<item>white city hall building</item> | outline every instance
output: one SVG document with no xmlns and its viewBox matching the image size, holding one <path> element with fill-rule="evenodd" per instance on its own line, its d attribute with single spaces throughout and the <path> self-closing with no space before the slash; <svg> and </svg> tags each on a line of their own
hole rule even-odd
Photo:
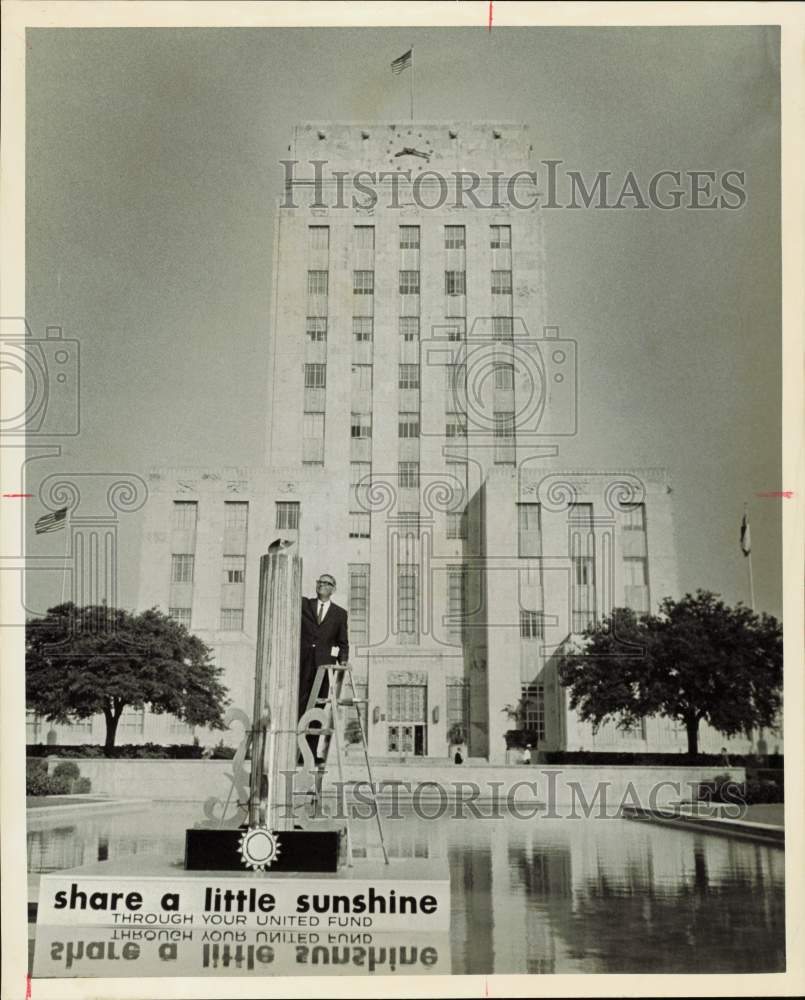
<svg viewBox="0 0 805 1000">
<path fill-rule="evenodd" d="M 685 750 L 685 733 L 667 720 L 651 719 L 630 732 L 580 723 L 557 679 L 557 664 L 572 638 L 616 605 L 647 611 L 677 591 L 671 491 L 662 469 L 566 470 L 561 443 L 577 433 L 576 372 L 586 351 L 551 325 L 545 310 L 544 250 L 540 212 L 496 197 L 516 177 L 518 202 L 528 201 L 532 153 L 525 126 L 509 124 L 311 124 L 294 129 L 285 189 L 276 211 L 271 316 L 267 324 L 269 386 L 265 467 L 154 469 L 149 480 L 138 609 L 158 605 L 212 646 L 234 705 L 251 712 L 255 655 L 259 558 L 277 537 L 298 541 L 308 596 L 322 571 L 338 580 L 334 601 L 348 609 L 352 663 L 368 703 L 366 722 L 372 756 L 444 759 L 458 739 L 471 759 L 505 760 L 507 729 L 526 728 L 544 750 Z M 193 734 L 169 719 L 145 714 L 121 730 L 118 742 L 190 740 Z M 353 184 L 357 171 L 386 172 L 366 196 Z M 477 174 L 476 199 L 466 196 L 471 181 L 461 171 Z M 197 731 L 202 742 L 216 742 L 221 734 Z M 714 748 L 705 731 L 702 748 Z"/>
</svg>

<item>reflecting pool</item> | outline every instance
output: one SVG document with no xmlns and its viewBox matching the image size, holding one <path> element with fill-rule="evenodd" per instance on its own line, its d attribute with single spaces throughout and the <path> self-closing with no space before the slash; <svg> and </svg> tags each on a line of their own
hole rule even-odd
<svg viewBox="0 0 805 1000">
<path fill-rule="evenodd" d="M 784 853 L 780 848 L 620 819 L 450 818 L 428 821 L 411 814 L 384 822 L 386 844 L 392 858 L 428 858 L 442 861 L 449 869 L 451 888 L 450 962 L 453 974 L 526 973 L 739 973 L 784 971 Z M 160 803 L 138 811 L 42 816 L 29 812 L 27 841 L 30 872 L 52 872 L 125 856 L 160 852 L 182 857 L 185 829 L 202 819 L 198 805 Z M 378 856 L 377 830 L 374 822 L 353 823 L 355 858 Z"/>
</svg>

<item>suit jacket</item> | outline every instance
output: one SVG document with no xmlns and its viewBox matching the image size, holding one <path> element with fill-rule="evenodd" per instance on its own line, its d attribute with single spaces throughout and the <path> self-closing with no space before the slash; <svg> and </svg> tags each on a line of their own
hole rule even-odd
<svg viewBox="0 0 805 1000">
<path fill-rule="evenodd" d="M 335 662 L 344 663 L 348 662 L 349 654 L 347 611 L 331 601 L 329 609 L 320 625 L 317 621 L 317 608 L 318 598 L 302 598 L 300 662 L 304 665 L 318 666 Z M 331 655 L 331 648 L 338 646 L 338 656 Z"/>
</svg>

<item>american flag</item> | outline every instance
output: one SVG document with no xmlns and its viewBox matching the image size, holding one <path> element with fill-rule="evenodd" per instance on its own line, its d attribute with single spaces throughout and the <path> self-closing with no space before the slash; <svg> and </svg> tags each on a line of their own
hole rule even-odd
<svg viewBox="0 0 805 1000">
<path fill-rule="evenodd" d="M 37 520 L 35 524 L 35 530 L 36 534 L 40 534 L 61 529 L 66 522 L 67 508 L 65 507 L 51 513 L 44 515 Z"/>
<path fill-rule="evenodd" d="M 394 75 L 399 74 L 412 65 L 412 49 L 408 49 L 403 55 L 396 59 L 391 64 L 391 68 Z"/>
<path fill-rule="evenodd" d="M 744 513 L 741 523 L 740 538 L 740 545 L 744 556 L 748 556 L 751 551 L 751 543 L 750 528 L 748 519 L 748 515 Z"/>
</svg>

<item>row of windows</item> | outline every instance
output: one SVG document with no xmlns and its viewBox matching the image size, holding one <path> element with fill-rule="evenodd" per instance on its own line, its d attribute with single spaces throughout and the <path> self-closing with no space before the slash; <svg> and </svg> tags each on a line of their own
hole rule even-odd
<svg viewBox="0 0 805 1000">
<path fill-rule="evenodd" d="M 171 583 L 192 583 L 194 576 L 195 556 L 191 554 L 171 554 Z M 245 555 L 224 555 L 223 559 L 222 578 L 222 584 L 243 584 L 245 580 Z"/>
<path fill-rule="evenodd" d="M 329 275 L 328 270 L 308 270 L 307 290 L 309 295 L 323 297 L 328 295 Z M 400 295 L 419 295 L 421 290 L 420 270 L 400 270 L 398 287 Z M 358 295 L 375 295 L 374 270 L 354 270 L 353 275 L 353 294 Z M 466 272 L 462 270 L 447 270 L 445 274 L 445 294 L 451 296 L 466 295 Z M 491 291 L 493 295 L 512 295 L 512 272 L 508 270 L 492 270 L 491 275 Z"/>
<path fill-rule="evenodd" d="M 371 538 L 371 520 L 369 512 L 359 511 L 351 511 L 349 515 L 349 538 Z M 446 516 L 446 538 L 454 540 L 467 539 L 467 514 L 465 510 L 460 512 L 448 512 Z M 419 515 L 415 514 L 416 521 L 412 519 L 409 523 L 401 525 L 399 530 L 402 535 L 410 537 L 418 537 L 420 528 Z"/>
<path fill-rule="evenodd" d="M 186 530 L 195 528 L 198 516 L 198 501 L 174 501 L 172 513 L 172 528 Z M 246 529 L 248 521 L 248 502 L 224 502 L 224 527 L 228 529 L 235 528 Z"/>
<path fill-rule="evenodd" d="M 326 388 L 326 363 L 305 363 L 304 368 L 304 387 L 313 389 Z M 420 389 L 420 365 L 407 363 L 398 366 L 398 388 L 403 389 Z M 495 388 L 509 390 L 514 388 L 514 365 L 506 362 L 496 362 L 494 366 Z M 372 365 L 353 364 L 350 368 L 354 376 L 352 388 L 363 389 L 372 389 Z M 447 389 L 464 389 L 466 384 L 466 369 L 464 365 L 445 366 Z"/>
<path fill-rule="evenodd" d="M 243 631 L 243 608 L 221 608 L 219 615 L 219 629 L 225 631 Z M 185 627 L 189 629 L 191 625 L 192 608 L 183 607 L 170 607 L 169 612 L 170 616 Z"/>
<path fill-rule="evenodd" d="M 444 230 L 444 249 L 464 249 L 466 245 L 466 231 L 463 225 L 445 225 Z M 375 250 L 375 232 L 373 226 L 354 226 L 353 231 L 353 243 L 356 250 Z M 404 225 L 399 227 L 399 248 L 405 250 L 420 250 L 420 226 Z M 490 225 L 490 248 L 495 249 L 507 249 L 511 247 L 511 227 L 507 225 Z M 308 231 L 309 245 L 312 250 L 325 251 L 329 249 L 329 226 L 309 226 Z"/>
<path fill-rule="evenodd" d="M 453 317 L 444 321 L 438 328 L 438 335 L 450 341 L 466 340 L 466 317 Z M 306 338 L 313 343 L 327 341 L 328 322 L 326 317 L 312 316 L 306 318 Z M 373 340 L 374 332 L 374 317 L 353 317 L 353 337 L 356 342 L 369 342 Z M 406 342 L 417 341 L 420 337 L 420 318 L 416 316 L 399 317 L 399 333 L 402 340 Z M 513 321 L 511 316 L 492 317 L 492 336 L 495 341 L 513 340 Z"/>
</svg>

